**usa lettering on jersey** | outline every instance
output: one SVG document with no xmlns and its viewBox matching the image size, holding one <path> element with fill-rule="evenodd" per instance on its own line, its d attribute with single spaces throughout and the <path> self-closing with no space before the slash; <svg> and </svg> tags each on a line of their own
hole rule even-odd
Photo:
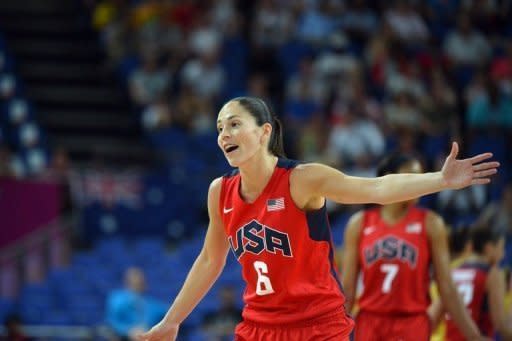
<svg viewBox="0 0 512 341">
<path fill-rule="evenodd" d="M 365 260 L 368 266 L 376 262 L 377 260 L 382 259 L 387 261 L 396 259 L 409 264 L 411 268 L 415 268 L 417 263 L 418 255 L 418 251 L 417 247 L 400 238 L 393 236 L 387 236 L 377 240 L 370 246 L 364 249 L 364 254 Z"/>
<path fill-rule="evenodd" d="M 289 257 L 293 256 L 288 234 L 282 232 L 260 223 L 256 220 L 252 220 L 251 222 L 237 229 L 236 234 L 236 238 L 234 242 L 231 236 L 228 238 L 231 249 L 237 259 L 240 259 L 246 252 L 258 255 L 265 251 L 275 254 L 279 252 L 284 256 Z"/>
</svg>

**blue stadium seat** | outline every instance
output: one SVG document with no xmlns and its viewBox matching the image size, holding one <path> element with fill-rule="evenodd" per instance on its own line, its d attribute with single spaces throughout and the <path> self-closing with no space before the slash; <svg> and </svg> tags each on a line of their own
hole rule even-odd
<svg viewBox="0 0 512 341">
<path fill-rule="evenodd" d="M 225 99 L 235 97 L 235 94 L 242 92 L 246 86 L 248 71 L 248 67 L 247 63 L 249 51 L 248 48 L 248 42 L 243 37 L 237 36 L 235 37 L 227 37 L 223 43 L 221 60 L 221 64 L 225 70 L 229 70 L 226 74 L 226 80 L 224 90 Z"/>
<path fill-rule="evenodd" d="M 15 312 L 16 308 L 16 304 L 14 300 L 4 298 L 0 298 L 0 323 L 3 323 L 6 317 L 10 314 Z"/>
<path fill-rule="evenodd" d="M 53 325 L 69 325 L 73 324 L 73 319 L 67 311 L 63 310 L 56 310 L 53 309 L 45 311 L 41 318 L 40 323 L 44 324 Z"/>
<path fill-rule="evenodd" d="M 49 309 L 51 309 L 51 306 L 44 308 L 37 307 L 32 305 L 28 302 L 25 304 L 21 301 L 18 310 L 20 316 L 22 321 L 27 324 L 39 324 L 42 322 L 42 318 L 45 312 Z"/>
<path fill-rule="evenodd" d="M 292 75 L 298 70 L 299 64 L 302 58 L 314 55 L 313 54 L 313 49 L 307 44 L 299 40 L 291 40 L 282 45 L 278 52 L 279 63 L 284 73 L 285 78 L 288 79 Z"/>
<path fill-rule="evenodd" d="M 122 255 L 123 253 L 127 253 L 126 241 L 123 237 L 115 236 L 113 237 L 105 237 L 99 240 L 96 244 L 95 250 L 98 255 Z"/>
<path fill-rule="evenodd" d="M 422 139 L 421 144 L 421 149 L 422 153 L 430 162 L 434 161 L 437 156 L 441 155 L 445 155 L 449 149 L 449 138 L 447 135 L 433 136 L 427 135 Z"/>
<path fill-rule="evenodd" d="M 473 137 L 469 142 L 468 150 L 467 155 L 474 155 L 486 152 L 492 151 L 494 159 L 499 161 L 503 163 L 507 161 L 507 142 L 505 136 L 501 134 L 480 134 Z"/>
<path fill-rule="evenodd" d="M 83 294 L 74 296 L 69 296 L 66 302 L 66 306 L 68 310 L 85 310 L 83 309 L 100 311 L 103 310 L 104 304 L 104 297 L 100 295 L 92 293 Z"/>
<path fill-rule="evenodd" d="M 81 308 L 83 309 L 69 311 L 70 316 L 72 320 L 75 325 L 89 326 L 93 326 L 105 323 L 104 322 L 104 310 L 100 309 L 95 309 Z"/>
<path fill-rule="evenodd" d="M 118 66 L 118 70 L 117 71 L 119 75 L 119 76 L 124 83 L 128 83 L 130 77 L 133 72 L 137 69 L 140 64 L 140 59 L 136 56 L 126 56 L 120 63 Z"/>
<path fill-rule="evenodd" d="M 206 332 L 201 330 L 200 328 L 197 328 L 190 333 L 189 332 L 188 338 L 189 340 L 198 341 L 207 341 L 211 340 L 211 336 L 209 336 Z"/>
</svg>

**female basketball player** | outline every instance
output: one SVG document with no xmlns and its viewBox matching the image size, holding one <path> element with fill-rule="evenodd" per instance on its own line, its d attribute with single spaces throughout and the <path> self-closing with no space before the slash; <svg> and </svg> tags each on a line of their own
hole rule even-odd
<svg viewBox="0 0 512 341">
<path fill-rule="evenodd" d="M 481 162 L 493 156 L 488 152 L 466 160 L 456 160 L 457 148 L 455 143 L 441 171 L 433 173 L 392 175 L 373 179 L 352 177 L 320 164 L 302 164 L 284 159 L 281 124 L 261 99 L 242 97 L 227 102 L 220 111 L 217 122 L 218 132 L 218 143 L 230 165 L 237 169 L 230 174 L 213 181 L 209 189 L 208 200 L 210 223 L 203 248 L 192 267 L 182 288 L 163 320 L 148 332 L 140 336 L 139 340 L 175 340 L 180 324 L 209 290 L 223 269 L 228 251 L 232 250 L 242 266 L 242 275 L 246 283 L 244 301 L 243 322 L 235 329 L 235 340 L 347 340 L 354 323 L 343 308 L 344 298 L 333 261 L 333 248 L 326 214 L 325 197 L 341 203 L 387 203 L 406 200 L 448 188 L 461 188 L 474 184 L 484 184 L 490 181 L 488 177 L 496 172 L 497 162 Z"/>
<path fill-rule="evenodd" d="M 466 258 L 472 255 L 473 251 L 471 237 L 472 228 L 468 226 L 461 226 L 456 229 L 452 229 L 449 235 L 449 249 L 451 261 L 450 262 L 450 268 L 453 269 L 463 263 Z M 429 341 L 445 341 L 446 324 L 441 320 L 441 314 L 435 311 L 436 307 L 435 302 L 439 300 L 439 292 L 436 283 L 432 281 L 430 288 L 430 295 L 433 302 L 429 308 L 428 312 L 433 328 L 432 334 Z"/>
<path fill-rule="evenodd" d="M 357 277 L 361 271 L 363 287 L 362 293 L 358 300 L 359 310 L 356 321 L 355 340 L 375 340 L 392 338 L 394 340 L 428 340 L 431 332 L 430 321 L 427 312 L 429 305 L 430 264 L 434 265 L 437 284 L 443 301 L 468 340 L 478 339 L 479 335 L 478 329 L 465 310 L 450 276 L 449 257 L 446 233 L 442 219 L 433 212 L 415 207 L 416 199 L 411 199 L 388 204 L 359 212 L 352 216 L 345 231 L 345 247 L 342 278 L 347 302 L 346 308 L 350 309 L 355 299 Z M 394 154 L 382 161 L 378 168 L 378 180 L 393 173 L 419 174 L 422 170 L 420 162 L 412 157 L 398 154 Z M 451 153 L 446 162 L 450 164 Z"/>
<path fill-rule="evenodd" d="M 482 226 L 472 230 L 472 242 L 474 252 L 452 271 L 452 276 L 464 303 L 481 332 L 490 338 L 494 337 L 494 330 L 499 332 L 503 340 L 512 340 L 512 327 L 505 315 L 504 305 L 506 284 L 503 272 L 498 265 L 504 255 L 504 249 L 505 239 L 504 234 L 493 228 L 486 226 Z M 451 341 L 464 340 L 464 337 L 454 323 L 451 315 L 446 314 L 445 318 L 446 326 L 446 340 Z M 435 300 L 432 311 L 434 320 L 443 312 L 443 303 L 439 300 Z"/>
</svg>

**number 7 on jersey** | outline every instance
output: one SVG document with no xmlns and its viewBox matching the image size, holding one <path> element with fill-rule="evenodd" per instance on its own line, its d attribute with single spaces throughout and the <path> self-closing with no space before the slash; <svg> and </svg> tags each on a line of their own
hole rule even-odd
<svg viewBox="0 0 512 341">
<path fill-rule="evenodd" d="M 382 285 L 382 292 L 385 293 L 389 293 L 391 290 L 392 283 L 398 272 L 399 268 L 399 266 L 395 264 L 381 264 L 380 268 L 381 272 L 385 272 L 385 276 Z"/>
</svg>

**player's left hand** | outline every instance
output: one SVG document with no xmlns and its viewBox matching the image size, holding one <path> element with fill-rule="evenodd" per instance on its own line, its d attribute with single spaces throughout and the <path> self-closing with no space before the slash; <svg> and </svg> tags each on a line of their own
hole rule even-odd
<svg viewBox="0 0 512 341">
<path fill-rule="evenodd" d="M 457 142 L 453 142 L 451 151 L 446 159 L 441 171 L 447 188 L 452 189 L 460 189 L 471 185 L 486 184 L 490 182 L 490 176 L 496 173 L 499 166 L 499 162 L 492 161 L 490 162 L 482 162 L 494 156 L 492 153 L 484 153 L 465 159 L 456 159 L 459 149 Z"/>
</svg>

